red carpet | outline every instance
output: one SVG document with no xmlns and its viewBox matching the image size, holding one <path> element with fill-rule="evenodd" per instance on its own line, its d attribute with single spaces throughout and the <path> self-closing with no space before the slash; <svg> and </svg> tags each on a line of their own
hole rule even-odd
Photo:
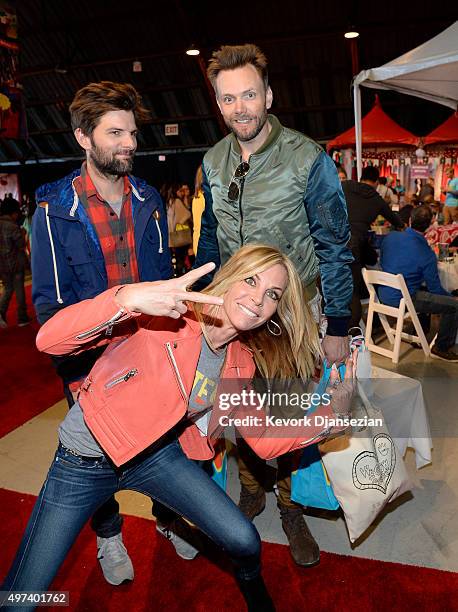
<svg viewBox="0 0 458 612">
<path fill-rule="evenodd" d="M 11 326 L 6 329 L 0 329 L 1 383 L 0 390 L 0 438 L 51 406 L 63 397 L 62 383 L 55 373 L 49 356 L 38 352 L 35 346 L 35 338 L 39 327 L 35 319 L 31 325 L 20 327 L 16 326 L 16 303 L 13 295 L 8 312 L 8 320 Z M 29 316 L 34 317 L 33 307 L 31 305 L 31 286 L 27 286 L 26 291 Z"/>
<path fill-rule="evenodd" d="M 137 574 L 133 583 L 113 588 L 105 582 L 99 569 L 95 554 L 95 538 L 88 527 L 83 531 L 53 584 L 52 590 L 68 590 L 70 594 L 70 610 L 91 612 L 95 609 L 111 612 L 138 611 L 196 612 L 245 610 L 244 604 L 235 584 L 228 561 L 222 556 L 216 556 L 213 562 L 200 555 L 195 561 L 185 561 L 176 556 L 173 547 L 163 538 L 156 535 L 154 522 L 134 517 L 126 517 L 123 534 Z M 384 612 L 388 610 L 447 611 L 458 609 L 458 579 L 457 574 L 418 567 L 323 553 L 320 565 L 311 569 L 301 569 L 293 564 L 286 546 L 263 543 L 263 563 L 265 579 L 279 612 L 300 612 L 310 609 L 320 612 L 335 610 L 342 612 L 359 610 Z M 4 490 L 0 492 L 0 541 L 3 545 L 0 559 L 0 576 L 4 576 L 12 559 L 33 504 L 35 497 Z"/>
</svg>

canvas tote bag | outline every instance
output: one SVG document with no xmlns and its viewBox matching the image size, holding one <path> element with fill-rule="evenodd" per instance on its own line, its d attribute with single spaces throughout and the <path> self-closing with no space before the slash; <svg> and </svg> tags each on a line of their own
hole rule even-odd
<svg viewBox="0 0 458 612">
<path fill-rule="evenodd" d="M 344 513 L 351 543 L 361 536 L 387 504 L 412 488 L 402 457 L 388 431 L 382 413 L 373 408 L 362 385 L 358 382 L 352 417 L 367 422 L 367 427 L 356 426 L 350 434 L 334 438 L 318 445 L 335 495 Z M 382 424 L 372 424 L 379 420 Z"/>
</svg>

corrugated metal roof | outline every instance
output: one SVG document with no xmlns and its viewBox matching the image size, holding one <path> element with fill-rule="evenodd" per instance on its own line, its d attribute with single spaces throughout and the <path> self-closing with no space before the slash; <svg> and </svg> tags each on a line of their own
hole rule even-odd
<svg viewBox="0 0 458 612">
<path fill-rule="evenodd" d="M 353 21 L 362 35 L 358 40 L 360 68 L 383 64 L 441 31 L 456 18 L 453 3 L 435 8 L 432 16 L 430 3 L 416 2 L 414 11 L 409 3 L 364 3 L 359 10 L 357 2 L 344 3 L 335 1 L 307 2 L 296 0 L 215 3 L 208 0 L 174 0 L 166 4 L 140 0 L 129 4 L 124 1 L 81 0 L 77 2 L 22 0 L 17 5 L 21 54 L 20 68 L 30 137 L 27 142 L 0 141 L 0 162 L 16 159 L 76 156 L 81 152 L 70 131 L 68 107 L 77 89 L 92 81 L 109 80 L 133 83 L 142 94 L 145 103 L 152 113 L 152 122 L 142 128 L 138 150 L 153 151 L 210 146 L 223 136 L 212 100 L 197 59 L 183 53 L 192 41 L 202 48 L 206 60 L 219 44 L 258 43 L 268 56 L 270 80 L 274 93 L 274 111 L 283 123 L 324 142 L 353 124 L 350 84 L 352 75 L 349 43 L 342 37 L 349 24 Z M 388 114 L 406 128 L 417 133 L 426 133 L 446 118 L 448 111 L 414 99 L 387 92 L 380 96 Z M 179 123 L 179 136 L 164 136 L 165 122 Z M 363 105 L 367 111 L 373 103 L 374 92 L 363 91 Z M 142 61 L 143 72 L 134 74 L 131 63 L 135 58 Z"/>
</svg>

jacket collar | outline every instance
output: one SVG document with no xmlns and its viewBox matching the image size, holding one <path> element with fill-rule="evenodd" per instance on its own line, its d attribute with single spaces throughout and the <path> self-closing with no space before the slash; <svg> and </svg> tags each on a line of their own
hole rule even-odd
<svg viewBox="0 0 458 612">
<path fill-rule="evenodd" d="M 66 219 L 67 220 L 80 220 L 74 210 L 72 215 L 72 210 L 75 206 L 75 193 L 73 182 L 81 173 L 81 168 L 78 168 L 64 178 L 59 180 L 54 183 L 42 185 L 37 191 L 36 196 L 38 205 L 48 202 L 49 208 L 49 215 Z M 155 201 L 148 202 L 149 197 L 154 193 L 154 189 L 141 179 L 128 175 L 128 179 L 132 189 L 132 203 L 135 211 L 136 206 L 143 203 L 148 204 L 147 208 L 149 213 L 149 209 L 154 209 L 158 206 Z"/>
<path fill-rule="evenodd" d="M 409 234 L 415 237 L 415 238 L 424 242 L 427 242 L 425 235 L 420 232 L 417 231 L 410 227 L 409 227 L 404 231 Z"/>
<path fill-rule="evenodd" d="M 257 151 L 250 156 L 259 155 L 270 149 L 275 143 L 279 137 L 283 127 L 277 117 L 273 115 L 268 114 L 267 118 L 271 126 L 271 130 L 266 140 Z M 240 145 L 234 133 L 231 133 L 230 137 L 232 149 L 239 155 L 241 154 L 241 150 Z"/>
</svg>

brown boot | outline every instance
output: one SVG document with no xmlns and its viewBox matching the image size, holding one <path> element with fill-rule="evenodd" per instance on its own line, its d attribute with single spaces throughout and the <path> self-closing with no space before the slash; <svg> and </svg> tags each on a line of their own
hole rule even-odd
<svg viewBox="0 0 458 612">
<path fill-rule="evenodd" d="M 251 492 L 242 485 L 241 488 L 240 499 L 238 505 L 239 508 L 248 519 L 252 520 L 265 509 L 266 500 L 265 491 L 260 488 L 255 492 Z"/>
<path fill-rule="evenodd" d="M 282 521 L 282 526 L 288 539 L 291 554 L 296 564 L 308 567 L 315 565 L 320 561 L 320 552 L 319 547 L 312 535 L 305 521 L 301 508 L 292 508 L 279 504 L 280 513 Z"/>
</svg>

